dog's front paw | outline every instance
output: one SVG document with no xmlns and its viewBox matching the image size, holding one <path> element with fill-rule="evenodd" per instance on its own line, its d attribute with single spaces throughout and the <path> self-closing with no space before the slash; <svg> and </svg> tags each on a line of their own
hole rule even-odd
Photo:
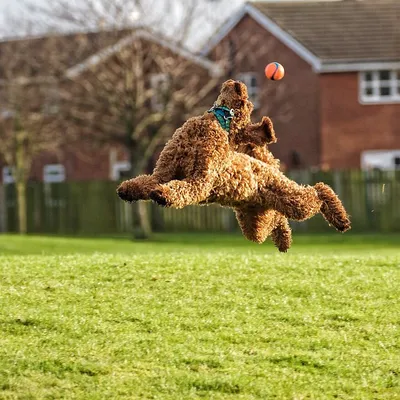
<svg viewBox="0 0 400 400">
<path fill-rule="evenodd" d="M 133 202 L 139 199 L 135 198 L 134 193 L 126 182 L 123 182 L 117 189 L 117 194 L 121 200 L 128 202 Z"/>
<path fill-rule="evenodd" d="M 150 192 L 150 199 L 159 205 L 165 207 L 171 207 L 172 203 L 171 202 L 166 195 L 164 190 L 161 187 Z"/>
</svg>

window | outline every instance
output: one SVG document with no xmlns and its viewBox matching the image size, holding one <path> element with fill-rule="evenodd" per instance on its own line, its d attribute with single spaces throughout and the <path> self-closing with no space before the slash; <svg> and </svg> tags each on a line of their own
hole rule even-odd
<svg viewBox="0 0 400 400">
<path fill-rule="evenodd" d="M 115 181 L 119 181 L 124 179 L 128 179 L 131 168 L 131 165 L 129 161 L 125 161 L 121 162 L 117 162 L 112 165 L 112 174 L 111 179 Z"/>
<path fill-rule="evenodd" d="M 167 104 L 168 100 L 169 80 L 168 75 L 160 73 L 161 74 L 153 74 L 151 77 L 151 90 L 152 88 L 151 104 L 153 111 L 163 111 Z"/>
<path fill-rule="evenodd" d="M 360 73 L 360 100 L 364 103 L 369 103 L 400 102 L 400 71 L 392 70 L 380 70 L 378 71 L 366 71 Z"/>
<path fill-rule="evenodd" d="M 5 166 L 7 167 L 3 167 L 2 171 L 3 177 L 3 183 L 6 184 L 10 184 L 14 183 L 13 171 L 13 167 Z"/>
<path fill-rule="evenodd" d="M 253 103 L 255 109 L 259 108 L 260 104 L 259 99 L 259 89 L 258 85 L 257 76 L 255 73 L 242 73 L 237 76 L 237 80 L 239 80 L 244 83 L 247 87 L 250 101 Z"/>
<path fill-rule="evenodd" d="M 63 182 L 66 180 L 65 167 L 61 164 L 48 164 L 50 165 L 45 165 L 43 169 L 43 181 L 46 183 L 54 183 Z"/>
<path fill-rule="evenodd" d="M 361 168 L 364 170 L 368 170 L 375 169 L 391 171 L 400 169 L 400 149 L 396 149 L 394 150 L 369 150 L 362 152 L 361 157 Z"/>
<path fill-rule="evenodd" d="M 395 157 L 394 158 L 394 167 L 396 170 L 400 170 L 400 155 Z"/>
<path fill-rule="evenodd" d="M 7 109 L 1 109 L 0 114 L 0 118 L 5 120 L 8 119 L 13 118 L 15 114 L 15 112 Z"/>
</svg>

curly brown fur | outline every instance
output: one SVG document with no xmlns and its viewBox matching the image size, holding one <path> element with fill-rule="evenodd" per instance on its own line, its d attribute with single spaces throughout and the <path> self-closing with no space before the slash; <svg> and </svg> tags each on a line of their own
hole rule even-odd
<svg viewBox="0 0 400 400">
<path fill-rule="evenodd" d="M 338 207 L 336 200 L 329 201 L 324 191 L 324 200 L 321 199 L 315 187 L 300 185 L 288 178 L 274 166 L 269 165 L 246 154 L 236 152 L 230 147 L 236 135 L 250 124 L 250 117 L 253 107 L 247 96 L 247 90 L 244 84 L 230 80 L 223 84 L 216 105 L 225 105 L 235 111 L 229 134 L 223 129 L 213 114 L 207 113 L 190 119 L 176 131 L 161 153 L 152 175 L 145 175 L 123 182 L 117 190 L 119 196 L 126 201 L 145 200 L 150 199 L 163 206 L 178 208 L 201 203 L 215 202 L 221 205 L 237 209 L 252 207 L 266 210 L 273 209 L 287 218 L 300 221 L 310 218 L 321 211 L 322 206 L 326 207 L 325 215 L 335 215 L 335 221 L 340 220 L 344 223 L 349 224 L 347 217 L 342 206 Z"/>
<path fill-rule="evenodd" d="M 292 233 L 287 218 L 275 210 L 261 210 L 244 212 L 236 209 L 235 213 L 243 234 L 247 239 L 258 243 L 262 243 L 271 235 L 272 240 L 280 252 L 285 252 L 290 248 L 292 241 Z M 252 157 L 275 167 L 279 170 L 280 166 L 279 160 L 275 158 L 269 150 L 267 144 L 275 143 L 277 141 L 272 121 L 267 117 L 263 117 L 260 123 L 251 124 L 235 136 L 233 146 L 234 150 L 247 154 Z"/>
<path fill-rule="evenodd" d="M 275 218 L 277 214 L 274 209 L 266 210 L 263 208 L 244 207 L 242 208 L 235 209 L 235 213 L 241 229 L 245 237 L 252 241 L 260 244 L 264 242 L 266 238 L 270 235 L 275 227 L 276 223 Z"/>
<path fill-rule="evenodd" d="M 287 219 L 281 214 L 272 209 L 266 210 L 262 208 L 243 208 L 234 210 L 243 234 L 247 239 L 260 244 L 264 242 L 271 234 L 272 240 L 280 252 L 287 252 L 291 245 L 292 241 L 291 229 Z"/>
<path fill-rule="evenodd" d="M 280 219 L 277 221 L 276 228 L 271 232 L 272 240 L 280 252 L 287 252 L 290 247 L 292 243 L 292 232 L 287 218 L 280 214 Z"/>
<path fill-rule="evenodd" d="M 321 199 L 323 203 L 321 208 L 321 212 L 326 221 L 340 232 L 345 232 L 350 229 L 350 221 L 345 209 L 342 204 L 340 200 L 333 190 L 327 185 L 321 182 L 315 185 L 319 198 Z"/>
</svg>

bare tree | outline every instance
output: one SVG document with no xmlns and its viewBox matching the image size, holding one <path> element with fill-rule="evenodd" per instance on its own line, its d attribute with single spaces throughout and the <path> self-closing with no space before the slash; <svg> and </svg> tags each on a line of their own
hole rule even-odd
<svg viewBox="0 0 400 400">
<path fill-rule="evenodd" d="M 0 88 L 2 100 L 0 107 L 0 156 L 11 169 L 16 186 L 17 195 L 18 221 L 19 232 L 23 234 L 27 233 L 27 184 L 33 159 L 44 152 L 56 152 L 64 139 L 58 126 L 58 119 L 53 113 L 54 99 L 48 97 L 55 89 L 53 79 L 41 80 L 17 78 L 0 82 Z"/>
<path fill-rule="evenodd" d="M 50 25 L 61 26 L 66 29 L 101 30 L 105 33 L 96 39 L 96 49 L 87 52 L 92 55 L 79 64 L 66 70 L 61 82 L 63 105 L 63 118 L 69 122 L 69 132 L 82 135 L 93 144 L 113 145 L 126 150 L 130 161 L 132 176 L 145 173 L 156 151 L 172 134 L 177 126 L 189 116 L 197 112 L 196 108 L 210 102 L 207 97 L 217 86 L 220 69 L 213 63 L 186 50 L 184 44 L 191 33 L 193 23 L 205 9 L 206 1 L 184 0 L 136 0 L 132 1 L 108 0 L 87 0 L 75 3 L 65 0 L 54 0 L 48 6 L 39 7 L 31 3 L 29 7 L 33 16 L 40 16 Z M 135 225 L 133 229 L 137 237 L 148 237 L 151 232 L 147 208 L 142 202 L 133 206 Z M 88 41 L 87 46 L 92 46 L 93 42 Z M 137 26 L 140 18 L 141 27 Z"/>
</svg>

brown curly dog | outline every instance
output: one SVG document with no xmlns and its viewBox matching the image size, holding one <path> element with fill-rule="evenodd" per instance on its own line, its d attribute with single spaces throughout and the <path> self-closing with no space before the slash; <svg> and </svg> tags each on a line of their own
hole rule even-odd
<svg viewBox="0 0 400 400">
<path fill-rule="evenodd" d="M 246 154 L 233 150 L 235 137 L 251 124 L 250 117 L 253 107 L 247 96 L 247 89 L 243 83 L 229 79 L 223 85 L 216 104 L 219 108 L 226 107 L 233 111 L 233 118 L 225 117 L 231 122 L 228 130 L 214 112 L 207 112 L 200 116 L 190 118 L 182 127 L 177 129 L 172 138 L 168 141 L 160 155 L 152 175 L 142 175 L 122 183 L 117 190 L 119 197 L 125 201 L 152 200 L 158 204 L 167 207 L 182 208 L 189 205 L 215 203 L 235 209 L 246 229 L 257 230 L 260 212 L 267 211 L 276 211 L 287 218 L 299 221 L 307 219 L 321 212 L 325 219 L 339 231 L 344 232 L 350 228 L 350 222 L 342 203 L 331 188 L 323 183 L 318 183 L 313 186 L 300 185 L 288 178 L 273 165 L 269 165 Z M 277 227 L 277 220 L 271 230 Z"/>
</svg>

